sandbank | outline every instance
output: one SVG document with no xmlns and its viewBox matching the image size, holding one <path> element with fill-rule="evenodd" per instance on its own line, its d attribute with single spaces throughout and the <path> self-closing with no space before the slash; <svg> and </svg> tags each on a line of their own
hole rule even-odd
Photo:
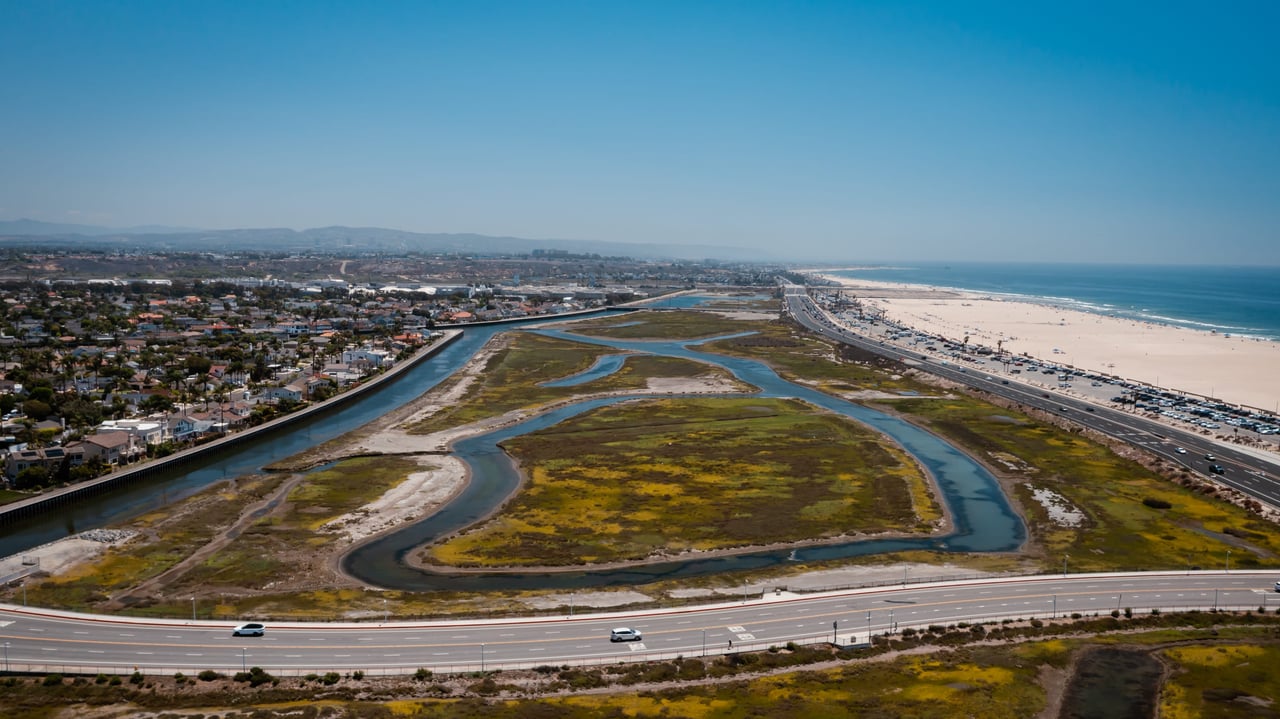
<svg viewBox="0 0 1280 719">
<path fill-rule="evenodd" d="M 826 279 L 841 283 L 866 305 L 883 311 L 886 318 L 936 336 L 976 344 L 1149 385 L 1272 412 L 1280 410 L 1280 342 L 1222 334 L 1093 313 L 963 291 L 822 275 Z"/>
</svg>

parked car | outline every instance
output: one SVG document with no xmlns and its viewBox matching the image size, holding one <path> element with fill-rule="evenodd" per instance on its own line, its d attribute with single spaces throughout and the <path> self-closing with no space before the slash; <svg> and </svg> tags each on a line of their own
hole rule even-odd
<svg viewBox="0 0 1280 719">
<path fill-rule="evenodd" d="M 641 634 L 638 630 L 625 627 L 615 628 L 611 631 L 610 642 L 639 641 L 643 638 Z"/>
<path fill-rule="evenodd" d="M 233 629 L 232 636 L 265 636 L 265 625 L 261 623 L 251 622 L 239 625 Z"/>
</svg>

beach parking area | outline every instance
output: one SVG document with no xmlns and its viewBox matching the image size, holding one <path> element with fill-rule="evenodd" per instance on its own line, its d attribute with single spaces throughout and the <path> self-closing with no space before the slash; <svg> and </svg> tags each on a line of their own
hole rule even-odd
<svg viewBox="0 0 1280 719">
<path fill-rule="evenodd" d="M 887 319 L 931 335 L 1026 355 L 1048 362 L 1127 379 L 1131 381 L 1272 412 L 1280 410 L 1280 342 L 1196 330 L 966 292 L 912 285 L 856 280 L 825 274 L 823 278 L 839 282 L 868 307 L 881 311 Z"/>
</svg>

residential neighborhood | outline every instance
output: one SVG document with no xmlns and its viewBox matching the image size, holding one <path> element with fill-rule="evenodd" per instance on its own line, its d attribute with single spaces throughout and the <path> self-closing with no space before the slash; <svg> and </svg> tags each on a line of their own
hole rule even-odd
<svg viewBox="0 0 1280 719">
<path fill-rule="evenodd" d="M 578 311 L 627 301 L 728 274 L 723 269 L 690 266 L 643 292 L 626 285 L 521 279 L 507 263 L 464 282 L 396 277 L 357 282 L 329 276 L 284 280 L 271 274 L 193 279 L 176 272 L 167 277 L 76 277 L 63 272 L 74 253 L 22 256 L 29 267 L 43 268 L 23 280 L 0 278 L 0 441 L 4 483 L 13 490 L 36 490 L 100 476 L 115 468 L 158 457 L 256 425 L 330 397 L 391 368 L 440 336 L 439 327 Z M 180 256 L 166 258 L 170 267 L 183 265 Z M 92 256 L 96 267 L 109 264 L 104 258 Z M 527 271 L 528 259 L 513 265 Z"/>
</svg>

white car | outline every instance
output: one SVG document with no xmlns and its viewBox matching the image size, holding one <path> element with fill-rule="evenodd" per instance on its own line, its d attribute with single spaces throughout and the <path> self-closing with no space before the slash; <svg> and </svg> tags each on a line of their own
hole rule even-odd
<svg viewBox="0 0 1280 719">
<path fill-rule="evenodd" d="M 1184 448 L 1180 447 L 1176 447 L 1174 451 L 1179 454 L 1186 454 L 1188 451 Z"/>
<path fill-rule="evenodd" d="M 265 636 L 265 625 L 261 623 L 251 622 L 242 624 L 234 628 L 232 633 L 233 637 L 238 636 Z"/>
<path fill-rule="evenodd" d="M 622 627 L 611 630 L 610 642 L 638 641 L 642 640 L 642 636 L 639 631 L 631 628 Z"/>
</svg>

